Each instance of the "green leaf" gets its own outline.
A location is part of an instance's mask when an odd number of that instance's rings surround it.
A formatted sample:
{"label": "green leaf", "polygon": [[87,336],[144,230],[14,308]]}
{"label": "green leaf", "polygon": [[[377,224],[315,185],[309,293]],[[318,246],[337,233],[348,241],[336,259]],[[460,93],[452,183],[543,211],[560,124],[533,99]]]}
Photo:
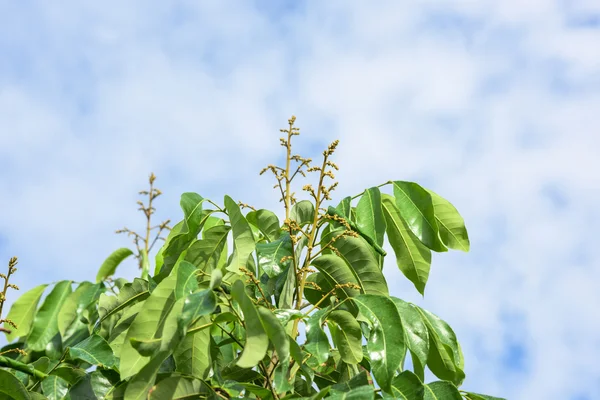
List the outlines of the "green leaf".
{"label": "green leaf", "polygon": [[217,308],[217,298],[214,292],[209,289],[205,290],[201,290],[190,295],[185,298],[182,313],[180,319],[180,323],[187,328],[188,324],[198,318],[198,317],[210,314]]}
{"label": "green leaf", "polygon": [[180,205],[184,213],[184,219],[179,232],[171,239],[163,253],[164,261],[164,266],[168,270],[173,267],[179,258],[182,252],[186,250],[197,237],[210,213],[203,213],[202,206],[204,199],[199,194],[188,192],[182,194],[181,198]]}
{"label": "green leaf", "polygon": [[[293,302],[296,284],[296,272],[294,266],[289,266],[285,274],[285,278],[282,289],[279,295],[277,302],[278,307],[285,309],[293,307]],[[279,276],[278,280],[282,278],[284,276]]]}
{"label": "green leaf", "polygon": [[[356,278],[352,270],[344,260],[336,255],[332,254],[326,254],[316,258],[311,261],[311,265],[317,268],[322,274],[325,279],[330,283],[331,287],[348,283],[350,283],[360,287]],[[360,292],[358,289],[347,287],[336,288],[336,296],[342,300],[347,298],[357,296]]]}
{"label": "green leaf", "polygon": [[4,323],[4,328],[9,329],[12,333],[6,333],[6,338],[9,343],[18,337],[26,337],[30,332],[36,309],[40,299],[45,289],[49,285],[43,284],[32,289],[25,293],[16,300],[11,307],[6,319],[13,321],[17,325],[17,329]]}
{"label": "green leaf", "polygon": [[27,341],[27,347],[34,351],[43,351],[55,335],[59,333],[58,326],[58,316],[62,306],[72,290],[71,285],[71,281],[64,280],[57,283],[53,289],[44,301],[34,318],[32,329]]}
{"label": "green leaf", "polygon": [[6,370],[0,368],[0,394],[7,396],[7,398],[15,400],[29,400],[30,396],[23,384],[12,374]]}
{"label": "green leaf", "polygon": [[374,188],[367,189],[361,197],[356,208],[356,224],[359,229],[374,240],[379,246],[383,245],[384,236],[386,229],[386,222],[383,214],[381,200],[381,193],[377,187],[372,187]]}
{"label": "green leaf", "polygon": [[150,395],[149,399],[152,400],[177,399],[185,399],[202,398],[199,396],[201,388],[201,381],[177,375],[165,378],[155,385]]}
{"label": "green leaf", "polygon": [[[320,290],[311,285],[306,285],[304,289],[304,296],[307,301],[314,305],[318,303],[324,296],[331,297],[330,291],[334,288],[333,287],[330,282],[326,279],[322,273],[317,272],[311,274],[307,277],[306,282],[314,282],[320,289]],[[320,304],[319,309],[329,305],[329,301],[325,298]]]}
{"label": "green leaf", "polygon": [[272,242],[278,239],[280,235],[281,227],[278,217],[272,212],[268,210],[262,209],[261,210],[253,211],[247,214],[246,218],[248,222],[256,227],[264,236],[268,242]]}
{"label": "green leaf", "polygon": [[87,374],[74,385],[73,385],[69,391],[66,399],[75,400],[83,399],[87,400],[102,399],[122,399],[122,397],[118,395],[120,391],[118,389],[119,383],[108,378],[109,375],[107,370],[97,370]]}
{"label": "green leaf", "polygon": [[441,240],[439,236],[439,228],[435,216],[433,201],[429,192],[416,183],[401,181],[393,181],[396,204],[402,217],[412,232],[421,242],[434,251],[441,252],[447,251],[446,247]]}
{"label": "green leaf", "polygon": [[419,313],[414,306],[398,298],[390,297],[398,309],[402,321],[402,325],[405,333],[406,344],[411,354],[413,362],[413,367],[418,377],[422,380],[424,379],[424,368],[427,362],[429,351],[429,337],[428,330]]}
{"label": "green leaf", "polygon": [[374,399],[375,394],[373,386],[363,386],[351,390],[346,392],[342,392],[335,390],[330,390],[330,394],[326,399],[337,400],[365,400]]}
{"label": "green leaf", "polygon": [[463,399],[459,391],[452,383],[445,381],[438,381],[425,385],[424,400],[461,400]]}
{"label": "green leaf", "polygon": [[395,253],[398,267],[402,272],[415,286],[422,295],[429,275],[431,260],[431,251],[420,242],[417,238],[410,230],[401,216],[400,212],[396,206],[393,197],[388,195],[383,195],[383,199],[382,203],[385,217],[387,221],[387,227],[388,239]]}
{"label": "green leaf", "polygon": [[[280,236],[280,238],[270,243],[259,243],[256,245],[256,249],[258,260],[258,266],[271,278],[277,277],[291,264],[292,259],[287,257],[293,256],[293,245],[289,233],[285,233]],[[281,260],[286,256],[286,260],[282,263]]]}
{"label": "green leaf", "polygon": [[366,242],[360,238],[349,236],[344,236],[337,239],[333,245],[338,251],[339,255],[346,263],[355,278],[355,282],[361,287],[361,293],[373,294],[385,296],[389,295],[387,284],[378,262],[373,253]]}
{"label": "green leaf", "polygon": [[232,227],[225,225],[217,225],[207,230],[203,231],[203,239],[195,241],[189,248],[185,257],[185,260],[193,264],[199,269],[207,273],[212,271],[221,267],[221,261],[224,251],[226,254],[227,244],[227,236]]}
{"label": "green leaf", "polygon": [[[83,294],[92,286],[92,282],[82,282],[67,298],[62,307],[58,317],[58,325],[59,331],[62,337],[65,337],[65,333],[69,327],[75,320],[80,318],[83,311],[91,299],[85,298],[82,299]],[[94,285],[94,286],[102,284],[101,283]]]}
{"label": "green leaf", "polygon": [[149,269],[150,267],[149,262],[148,255],[145,249],[141,249],[140,253],[141,259],[141,263],[142,269],[141,278],[147,280],[149,276]]}
{"label": "green leaf", "polygon": [[175,294],[175,288],[177,280],[176,274],[172,274],[161,282],[143,304],[141,309],[127,331],[126,338],[121,349],[120,360],[120,367],[121,379],[125,379],[137,373],[150,361],[150,357],[141,356],[135,349],[130,342],[130,338],[134,338],[138,340],[145,340],[163,337],[163,331],[165,327],[166,318],[174,307],[176,301]]}
{"label": "green leaf", "polygon": [[[202,379],[206,378],[210,369],[211,364],[210,347],[210,329],[202,329],[186,335],[175,349],[173,355],[175,362],[177,371],[183,374]],[[211,322],[209,317],[205,316],[197,321],[190,329],[197,327],[204,326]]]}
{"label": "green leaf", "polygon": [[169,246],[172,239],[180,233],[184,223],[184,219],[173,226],[168,235],[162,247],[160,248],[155,257],[155,267],[154,274],[155,276],[159,274],[162,267],[164,263],[164,253]]}
{"label": "green leaf", "polygon": [[129,338],[131,344],[141,356],[150,357],[157,353],[161,346],[162,338],[144,340],[140,340],[133,338]]}
{"label": "green leaf", "polygon": [[69,353],[72,358],[81,360],[93,365],[110,368],[116,364],[116,360],[111,348],[105,339],[96,334],[93,334],[81,342],[69,348]]}
{"label": "green leaf", "polygon": [[177,280],[175,292],[175,298],[178,300],[185,297],[199,288],[196,273],[196,267],[192,264],[186,261],[182,261],[179,265],[177,269]]}
{"label": "green leaf", "polygon": [[290,360],[290,349],[289,338],[284,327],[276,316],[269,310],[258,305],[257,310],[264,328],[270,340],[273,344],[277,353],[279,359],[279,363],[275,371],[275,377],[274,382],[275,388],[278,393],[282,393],[291,389],[291,386],[287,380],[287,376]]}
{"label": "green leaf", "polygon": [[290,213],[290,219],[295,220],[300,227],[310,224],[314,223],[315,211],[314,206],[312,202],[307,200],[303,200],[293,205],[292,209]]}
{"label": "green leaf", "polygon": [[360,325],[351,313],[343,310],[335,310],[327,315],[327,320],[332,336],[333,341],[340,353],[341,360],[349,364],[357,364],[363,359],[362,344],[362,333]]}
{"label": "green leaf", "polygon": [[329,357],[330,349],[330,344],[326,334],[325,333],[322,328],[323,318],[329,311],[329,309],[321,309],[311,315],[306,322],[306,342],[305,347],[308,352],[314,356],[319,363],[325,363]]}
{"label": "green leaf", "polygon": [[464,379],[465,375],[462,369],[463,365],[462,355],[455,334],[448,324],[432,313],[419,307],[415,307],[421,315],[424,322],[428,329],[430,343],[430,347],[427,364],[430,370],[440,379],[451,381],[456,385],[460,385]]}
{"label": "green leaf", "polygon": [[148,282],[139,278],[135,278],[133,282],[125,284],[121,289],[117,297],[104,294],[101,295],[99,301],[98,309],[100,321],[102,321],[118,312],[139,302],[149,297]]}
{"label": "green leaf", "polygon": [[336,207],[336,209],[340,215],[344,217],[345,219],[350,220],[351,218],[351,203],[352,197],[348,196],[343,199],[340,202]]}
{"label": "green leaf", "polygon": [[236,365],[242,368],[251,368],[257,365],[265,355],[268,349],[269,341],[268,336],[264,328],[255,305],[250,298],[246,294],[244,285],[241,280],[236,280],[232,286],[232,290],[231,294],[234,300],[239,304],[244,316],[246,332],[246,339],[243,352],[236,362]]}
{"label": "green leaf", "polygon": [[43,394],[50,400],[58,400],[62,399],[67,394],[68,390],[68,382],[61,378],[53,375],[50,375],[41,381],[41,386]]}
{"label": "green leaf", "polygon": [[461,216],[455,207],[447,200],[430,190],[428,190],[433,202],[436,220],[438,224],[440,237],[442,241],[447,247],[468,252],[470,247],[470,242],[463,218]]}
{"label": "green leaf", "polygon": [[363,370],[358,374],[348,381],[342,382],[336,384],[331,386],[331,389],[342,391],[346,391],[363,386],[369,385],[369,379],[367,373],[367,371]]}
{"label": "green leaf", "polygon": [[228,196],[225,196],[224,204],[231,223],[233,235],[233,253],[227,269],[232,272],[239,273],[240,268],[245,268],[249,257],[255,249],[254,235],[247,221],[244,217],[237,203]]}
{"label": "green leaf", "polygon": [[371,325],[371,330],[369,339],[367,343],[367,350],[370,360],[373,374],[377,382],[382,389],[387,392],[391,392],[391,388],[392,382],[395,372],[400,366],[406,352],[406,348],[400,315],[397,308],[392,300],[388,297],[366,294],[362,294],[352,299],[358,306],[362,315],[367,318]]}
{"label": "green leaf", "polygon": [[418,376],[408,370],[401,373],[392,380],[392,392],[397,399],[412,400],[423,400],[424,392],[424,388],[422,383]]}
{"label": "green leaf", "polygon": [[210,289],[214,289],[220,286],[222,281],[223,275],[221,271],[222,270],[216,269],[211,272],[211,278],[209,287]]}
{"label": "green leaf", "polygon": [[468,399],[469,400],[505,400],[507,399],[487,395],[470,392],[465,392],[467,396],[464,397]]}
{"label": "green leaf", "polygon": [[128,248],[119,248],[112,253],[103,263],[99,269],[96,278],[97,283],[101,282],[115,273],[116,269],[122,261],[134,253]]}

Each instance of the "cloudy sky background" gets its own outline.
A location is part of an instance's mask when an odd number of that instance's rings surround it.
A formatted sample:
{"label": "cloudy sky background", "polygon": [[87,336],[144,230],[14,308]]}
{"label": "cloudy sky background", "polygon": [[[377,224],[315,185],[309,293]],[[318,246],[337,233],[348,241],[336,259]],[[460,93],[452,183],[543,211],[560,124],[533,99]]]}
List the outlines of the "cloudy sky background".
{"label": "cloudy sky background", "polygon": [[[517,399],[594,399],[600,391],[600,320],[598,316],[600,272],[596,230],[600,223],[600,135],[600,1],[456,1],[297,1],[53,2],[0,0],[0,261],[17,254],[21,262],[15,279],[23,292],[38,284],[65,279],[93,279],[102,260],[116,248],[130,245],[129,238],[112,233],[119,227],[142,228],[143,216],[136,211],[137,191],[145,188],[148,174],[153,171],[164,194],[157,202],[157,219],[180,220],[179,195],[192,190],[221,203],[224,193],[260,208],[278,207],[272,179],[257,173],[266,164],[281,160],[280,131],[294,113],[302,135],[296,139],[298,153],[316,158],[331,140],[341,139],[335,161],[341,166],[337,199],[391,179],[415,180],[452,201],[465,218],[472,242],[472,252],[436,254],[424,300],[398,271],[392,255],[385,270],[394,294],[428,308],[452,324],[463,346],[466,360],[465,389]],[[136,274],[133,259],[121,269],[125,276]]]}

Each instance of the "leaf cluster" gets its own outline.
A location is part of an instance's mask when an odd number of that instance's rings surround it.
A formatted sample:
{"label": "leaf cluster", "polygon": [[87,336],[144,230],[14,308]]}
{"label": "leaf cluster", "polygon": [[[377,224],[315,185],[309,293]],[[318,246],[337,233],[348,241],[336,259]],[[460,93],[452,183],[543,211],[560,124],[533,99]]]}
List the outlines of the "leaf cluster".
{"label": "leaf cluster", "polygon": [[[6,337],[11,343],[0,351],[0,395],[20,399],[152,399],[235,398],[278,399],[495,399],[491,397],[459,390],[465,378],[463,353],[453,329],[437,315],[391,295],[383,271],[387,245],[392,249],[398,268],[423,295],[430,272],[432,252],[444,252],[450,249],[469,251],[469,238],[461,215],[447,200],[413,182],[390,181],[330,205],[337,183],[334,177],[338,167],[331,159],[339,142],[335,141],[324,152],[320,165],[292,153],[292,137],[300,134],[293,116],[281,142],[286,151],[286,165],[264,168],[274,174],[285,211],[283,222],[271,210],[255,209],[226,196],[221,205],[189,191],[181,196],[182,220],[172,228],[151,264],[148,255],[154,242],[150,240],[154,174],[150,177],[149,206],[141,206],[147,218],[146,236],[134,234],[143,273],[132,281],[113,278],[121,262],[134,252],[126,248],[115,250],[100,267],[95,282],[74,283],[68,280],[36,287],[23,295],[13,305],[6,319],[12,323]],[[295,177],[317,176],[316,183],[302,186],[309,199],[298,200],[291,188]],[[440,380],[425,383],[426,368]]]}

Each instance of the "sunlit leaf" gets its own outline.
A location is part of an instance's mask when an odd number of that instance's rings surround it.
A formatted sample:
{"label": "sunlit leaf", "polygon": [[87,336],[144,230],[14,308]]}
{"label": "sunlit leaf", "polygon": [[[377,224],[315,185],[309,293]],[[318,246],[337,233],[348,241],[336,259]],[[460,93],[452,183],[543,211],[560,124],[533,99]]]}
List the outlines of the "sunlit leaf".
{"label": "sunlit leaf", "polygon": [[289,233],[285,233],[280,236],[280,238],[270,243],[259,243],[256,245],[256,249],[258,260],[258,266],[271,278],[277,277],[279,275],[292,263],[293,245]]}
{"label": "sunlit leaf", "polygon": [[232,298],[239,304],[244,316],[246,332],[246,339],[243,352],[236,362],[236,365],[242,368],[251,368],[257,365],[260,360],[264,357],[268,348],[269,342],[268,336],[264,328],[255,305],[247,295],[242,281],[238,280],[232,285]]}
{"label": "sunlit leaf", "polygon": [[175,298],[178,300],[185,297],[199,288],[196,273],[196,267],[192,264],[186,261],[182,261],[179,265],[177,269],[177,280],[175,292]]}
{"label": "sunlit leaf", "polygon": [[361,197],[356,208],[356,224],[359,229],[374,240],[379,246],[383,245],[384,236],[386,229],[386,222],[383,214],[381,200],[381,193],[377,187],[372,187],[374,188],[367,189]]}
{"label": "sunlit leaf", "polygon": [[133,305],[140,301],[145,300],[150,294],[148,288],[148,282],[139,278],[135,278],[133,282],[125,284],[121,289],[117,297],[111,296],[104,294],[100,295],[98,310],[101,321],[122,310]]}
{"label": "sunlit leaf", "polygon": [[306,342],[305,347],[308,352],[314,356],[319,363],[325,363],[329,357],[330,349],[330,344],[326,334],[325,333],[322,328],[323,318],[329,310],[327,309],[321,309],[311,315],[306,322]]}
{"label": "sunlit leaf", "polygon": [[43,379],[41,383],[42,393],[50,400],[58,400],[62,399],[67,394],[68,390],[68,382],[61,378],[53,375],[49,375],[49,376]]}
{"label": "sunlit leaf", "polygon": [[0,394],[4,396],[9,399],[18,400],[29,400],[30,396],[23,384],[12,374],[6,370],[0,368]]}
{"label": "sunlit leaf", "polygon": [[112,253],[103,263],[99,269],[96,278],[96,282],[100,282],[111,276],[115,273],[116,269],[121,262],[128,257],[133,254],[133,251],[128,248],[119,248]]}
{"label": "sunlit leaf", "polygon": [[458,390],[452,383],[444,381],[438,381],[425,385],[424,395],[423,400],[463,400],[463,398]]}
{"label": "sunlit leaf", "polygon": [[27,340],[27,347],[34,351],[43,351],[55,335],[59,333],[58,326],[58,316],[61,308],[69,295],[72,291],[71,285],[72,281],[59,281],[46,298],[34,318],[32,329]]}
{"label": "sunlit leaf", "polygon": [[352,314],[343,310],[335,310],[327,315],[327,322],[331,332],[333,341],[340,353],[341,360],[349,364],[357,364],[363,359],[362,344],[362,332],[359,324]]}
{"label": "sunlit leaf", "polygon": [[363,386],[344,392],[338,391],[333,389],[329,391],[330,395],[326,399],[337,400],[365,400],[374,399],[375,393],[373,386]]}
{"label": "sunlit leaf", "polygon": [[90,364],[110,368],[116,364],[116,360],[112,350],[107,341],[98,335],[94,334],[83,341],[69,348],[69,353],[72,358],[82,360]]}
{"label": "sunlit leaf", "polygon": [[[196,377],[201,379],[206,378],[210,368],[211,363],[210,350],[210,329],[202,329],[186,335],[176,348],[173,354],[177,371],[183,374]],[[210,318],[206,316],[198,319],[196,323],[189,328],[193,329],[197,327],[205,326],[210,323]]]}
{"label": "sunlit leaf", "polygon": [[383,194],[382,199],[384,214],[387,221],[387,227],[388,239],[395,253],[398,267],[402,272],[415,286],[422,295],[429,275],[431,260],[431,250],[424,246],[410,230],[402,218],[392,196]]}
{"label": "sunlit leaf", "polygon": [[197,379],[193,379],[178,375],[165,378],[155,385],[150,395],[149,399],[152,400],[177,399],[185,399],[200,398],[201,381]]}
{"label": "sunlit leaf", "polygon": [[239,273],[240,268],[245,268],[248,260],[248,258],[255,248],[254,236],[250,227],[247,221],[243,215],[238,204],[228,196],[225,196],[224,204],[230,219],[233,235],[233,253],[227,269],[232,272]]}
{"label": "sunlit leaf", "polygon": [[486,395],[470,392],[466,392],[466,396],[467,395],[469,400],[505,400],[507,399],[492,396]]}
{"label": "sunlit leaf", "polygon": [[364,294],[362,294],[352,299],[358,306],[362,315],[371,323],[371,330],[369,339],[367,343],[367,349],[374,377],[377,382],[382,389],[387,392],[391,392],[392,380],[395,372],[400,366],[406,351],[406,345],[404,339],[404,333],[402,329],[402,324],[398,309],[389,297]]}
{"label": "sunlit leaf", "polygon": [[404,371],[397,376],[393,378],[392,385],[392,392],[397,399],[410,400],[423,400],[424,392],[424,387],[419,377],[410,371]]}
{"label": "sunlit leaf", "polygon": [[447,251],[446,247],[441,240],[439,236],[439,228],[435,216],[433,201],[429,192],[416,183],[401,181],[393,181],[394,195],[396,200],[396,204],[404,221],[415,236],[430,249],[440,252]]}
{"label": "sunlit leaf", "polygon": [[290,219],[295,220],[300,227],[310,224],[314,223],[315,213],[314,205],[311,201],[303,200],[293,205],[292,209],[290,213]]}
{"label": "sunlit leaf", "polygon": [[11,331],[11,333],[6,333],[7,342],[12,342],[15,338],[22,336],[27,336],[30,332],[37,306],[42,295],[48,285],[46,284],[42,284],[32,289],[25,293],[16,300],[11,307],[6,319],[13,321],[18,328],[15,328],[4,322],[4,328]]}
{"label": "sunlit leaf", "polygon": [[209,229],[203,231],[203,239],[198,240],[189,247],[185,256],[185,260],[193,264],[199,269],[208,273],[213,270],[221,267],[221,260],[223,256],[223,252],[227,250],[227,236],[232,227],[225,225],[217,225]]}
{"label": "sunlit leaf", "polygon": [[461,216],[455,207],[447,200],[430,190],[427,191],[431,195],[434,207],[436,220],[439,227],[439,234],[442,241],[447,247],[468,252],[470,247],[470,242],[463,218]]}
{"label": "sunlit leaf", "polygon": [[274,382],[275,387],[278,393],[282,393],[292,388],[291,387],[287,380],[287,375],[290,359],[290,350],[289,339],[284,327],[277,318],[271,311],[264,307],[258,306],[257,310],[263,324],[263,326],[270,340],[273,344],[278,355],[279,363],[275,371]]}
{"label": "sunlit leaf", "polygon": [[406,343],[412,357],[413,367],[417,376],[422,380],[424,379],[424,368],[427,362],[429,351],[429,337],[428,330],[419,313],[415,307],[410,304],[405,302],[399,298],[391,297],[399,311],[402,322],[403,329],[405,333]]}
{"label": "sunlit leaf", "polygon": [[256,227],[264,236],[269,242],[275,241],[279,238],[281,227],[279,220],[275,213],[265,209],[261,209],[256,211],[252,211],[247,214],[246,218],[248,222]]}

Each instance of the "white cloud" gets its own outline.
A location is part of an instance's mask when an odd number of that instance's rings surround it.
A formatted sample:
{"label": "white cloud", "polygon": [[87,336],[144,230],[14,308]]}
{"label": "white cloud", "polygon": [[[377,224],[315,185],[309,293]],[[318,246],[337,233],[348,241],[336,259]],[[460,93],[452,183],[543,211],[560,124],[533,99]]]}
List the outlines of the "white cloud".
{"label": "white cloud", "polygon": [[[294,112],[303,133],[297,140],[300,151],[314,159],[333,138],[342,139],[336,159],[341,167],[339,197],[391,179],[417,180],[451,200],[465,217],[473,244],[471,253],[436,255],[424,301],[407,282],[401,281],[393,259],[387,261],[395,294],[424,305],[450,322],[462,340],[467,362],[467,389],[515,398],[591,398],[600,386],[600,368],[592,362],[600,353],[594,307],[600,300],[595,287],[600,275],[594,240],[599,219],[600,181],[598,177],[600,87],[597,27],[572,25],[572,19],[598,16],[596,2],[491,2],[426,2],[422,4],[310,2],[279,15],[254,9],[250,2],[208,3],[181,2],[178,6],[134,2],[116,7],[69,2],[65,7],[1,5],[0,15],[0,71],[0,165],[5,172],[0,183],[0,234],[9,240],[0,249],[3,259],[19,254],[22,288],[63,278],[93,278],[100,262],[115,248],[129,244],[126,238],[111,235],[115,229],[140,223],[133,201],[149,171],[154,171],[165,194],[158,204],[159,217],[179,219],[178,194],[191,189],[220,202],[224,193],[262,207],[277,207],[271,180],[256,172],[279,157],[278,132]],[[513,371],[507,363],[520,361],[510,346],[522,346],[523,370]],[[553,202],[553,196],[561,196],[564,204]]]}

